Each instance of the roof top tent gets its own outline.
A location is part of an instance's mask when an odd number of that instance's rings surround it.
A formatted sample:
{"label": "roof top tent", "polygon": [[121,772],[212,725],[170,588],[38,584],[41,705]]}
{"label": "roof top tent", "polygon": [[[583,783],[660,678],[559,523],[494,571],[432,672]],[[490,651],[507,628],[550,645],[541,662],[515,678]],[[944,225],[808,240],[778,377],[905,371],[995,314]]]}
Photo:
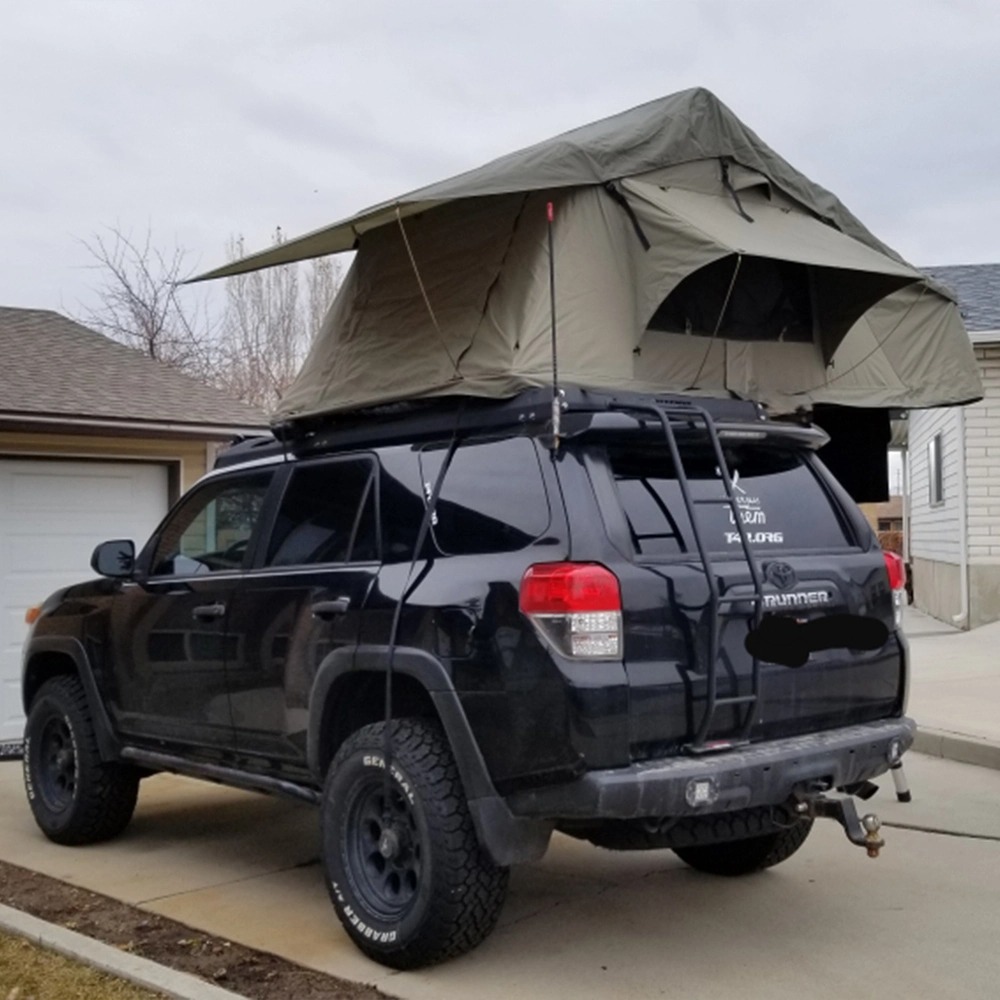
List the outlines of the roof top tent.
{"label": "roof top tent", "polygon": [[[358,253],[300,374],[278,406],[274,421],[287,426],[391,401],[440,396],[508,397],[527,387],[552,385],[550,266],[547,204],[554,204],[553,255],[559,382],[584,388],[729,396],[760,401],[774,413],[813,412],[821,423],[849,425],[853,446],[888,433],[888,409],[967,403],[983,394],[970,343],[952,296],[879,241],[831,194],[792,168],[705,89],[692,89],[581,127],[200,276],[199,281],[353,249]],[[883,490],[864,483],[849,487],[860,500]]]}

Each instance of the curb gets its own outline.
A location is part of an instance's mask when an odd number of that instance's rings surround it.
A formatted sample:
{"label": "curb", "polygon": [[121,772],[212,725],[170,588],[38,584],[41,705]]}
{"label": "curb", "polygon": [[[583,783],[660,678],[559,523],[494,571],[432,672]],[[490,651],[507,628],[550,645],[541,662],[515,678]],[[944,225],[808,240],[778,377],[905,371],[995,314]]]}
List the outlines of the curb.
{"label": "curb", "polygon": [[1000,743],[984,738],[979,738],[943,730],[918,727],[911,750],[916,752],[958,762],[1000,770]]}
{"label": "curb", "polygon": [[247,1000],[243,996],[224,989],[190,974],[167,968],[152,961],[119,949],[65,928],[39,919],[22,911],[0,904],[0,928],[50,950],[79,961],[97,970],[160,993],[174,1000]]}

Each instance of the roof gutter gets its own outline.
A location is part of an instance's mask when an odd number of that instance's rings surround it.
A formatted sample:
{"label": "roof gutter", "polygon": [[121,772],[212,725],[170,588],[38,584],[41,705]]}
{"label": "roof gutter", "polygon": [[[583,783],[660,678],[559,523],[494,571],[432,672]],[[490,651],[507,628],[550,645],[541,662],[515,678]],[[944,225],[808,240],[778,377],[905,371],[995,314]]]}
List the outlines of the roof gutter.
{"label": "roof gutter", "polygon": [[974,345],[1000,343],[1000,330],[986,330],[982,331],[969,331],[970,342]]}
{"label": "roof gutter", "polygon": [[70,428],[74,430],[117,431],[133,436],[140,434],[217,439],[225,440],[238,436],[257,435],[271,431],[268,424],[194,424],[171,422],[155,422],[92,418],[77,418],[66,416],[38,415],[0,412],[0,426],[15,426],[21,429],[31,430],[37,428],[43,430]]}

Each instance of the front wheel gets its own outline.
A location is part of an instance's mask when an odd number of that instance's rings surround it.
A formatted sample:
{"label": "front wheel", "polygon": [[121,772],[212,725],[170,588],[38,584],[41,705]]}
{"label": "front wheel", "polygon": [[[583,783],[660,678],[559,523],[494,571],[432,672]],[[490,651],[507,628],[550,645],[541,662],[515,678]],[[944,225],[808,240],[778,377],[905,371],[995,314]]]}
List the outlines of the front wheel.
{"label": "front wheel", "polygon": [[365,726],[346,740],[329,767],[321,812],[323,857],[329,891],[340,920],[358,947],[371,958],[394,969],[411,969],[436,963],[471,950],[494,929],[506,895],[509,870],[494,864],[478,843],[456,765],[442,730],[434,723],[420,719],[402,719],[391,723],[392,756],[388,783],[385,774],[384,723]]}
{"label": "front wheel", "polygon": [[69,675],[54,677],[44,683],[32,701],[25,728],[23,767],[28,800],[37,824],[48,838],[57,843],[68,845],[90,844],[114,837],[129,824],[136,803],[139,778],[138,771],[129,765],[101,759],[85,693],[78,678]]}
{"label": "front wheel", "polygon": [[766,869],[786,860],[802,846],[812,828],[813,820],[802,819],[766,835],[713,844],[674,848],[674,852],[689,866],[699,871],[711,874],[727,876],[741,876]]}

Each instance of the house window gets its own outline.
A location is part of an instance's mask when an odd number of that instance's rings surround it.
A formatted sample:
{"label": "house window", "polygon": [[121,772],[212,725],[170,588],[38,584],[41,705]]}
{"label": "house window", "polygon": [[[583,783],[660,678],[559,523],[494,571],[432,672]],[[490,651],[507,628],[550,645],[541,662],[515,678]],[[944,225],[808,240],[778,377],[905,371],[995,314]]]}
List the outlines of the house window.
{"label": "house window", "polygon": [[928,464],[929,502],[931,506],[943,504],[944,499],[943,450],[943,435],[939,432],[928,442]]}

